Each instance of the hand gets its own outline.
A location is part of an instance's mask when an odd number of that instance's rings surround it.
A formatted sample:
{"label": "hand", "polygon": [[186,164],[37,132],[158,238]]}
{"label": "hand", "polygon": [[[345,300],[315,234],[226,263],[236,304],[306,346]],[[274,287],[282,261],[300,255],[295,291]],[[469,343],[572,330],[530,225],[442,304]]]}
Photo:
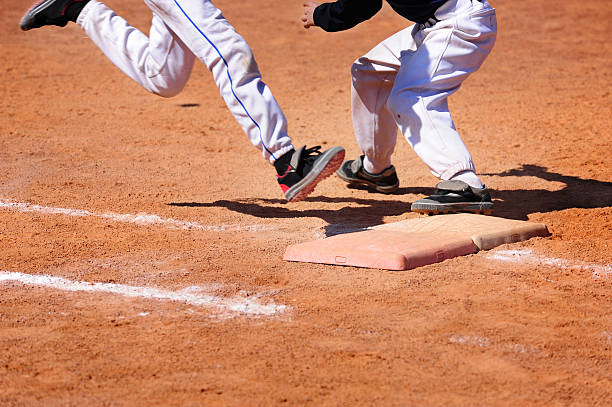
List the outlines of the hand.
{"label": "hand", "polygon": [[318,6],[319,4],[311,1],[307,1],[303,3],[304,9],[304,15],[300,18],[303,23],[304,28],[308,29],[312,26],[315,26],[314,17],[314,11]]}

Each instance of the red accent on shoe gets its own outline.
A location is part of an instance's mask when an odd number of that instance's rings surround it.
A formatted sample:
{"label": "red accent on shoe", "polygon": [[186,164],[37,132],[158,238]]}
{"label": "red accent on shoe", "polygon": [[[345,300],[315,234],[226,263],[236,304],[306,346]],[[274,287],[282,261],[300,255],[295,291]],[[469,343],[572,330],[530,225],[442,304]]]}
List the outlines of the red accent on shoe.
{"label": "red accent on shoe", "polygon": [[292,170],[293,170],[293,167],[290,165],[289,165],[286,171],[283,175],[276,175],[277,178],[281,178],[285,176]]}
{"label": "red accent on shoe", "polygon": [[285,193],[291,188],[288,186],[283,184],[279,184],[284,194]]}
{"label": "red accent on shoe", "polygon": [[83,1],[84,0],[75,0],[70,3],[67,4],[61,14],[63,16],[65,16],[65,14],[68,9],[71,5],[75,3],[79,3]]}

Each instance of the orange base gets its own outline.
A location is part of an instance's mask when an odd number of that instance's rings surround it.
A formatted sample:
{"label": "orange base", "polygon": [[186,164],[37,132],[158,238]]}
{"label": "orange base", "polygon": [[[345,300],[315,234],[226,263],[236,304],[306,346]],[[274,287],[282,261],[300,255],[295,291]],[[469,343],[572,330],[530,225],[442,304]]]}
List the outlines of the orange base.
{"label": "orange base", "polygon": [[549,236],[548,230],[545,225],[472,214],[455,214],[422,218],[415,218],[400,222],[378,226],[366,231],[333,236],[325,239],[289,246],[283,259],[289,261],[319,263],[392,270],[406,270],[438,262],[455,257],[475,253],[480,249],[487,250],[502,244],[526,240],[535,236]]}

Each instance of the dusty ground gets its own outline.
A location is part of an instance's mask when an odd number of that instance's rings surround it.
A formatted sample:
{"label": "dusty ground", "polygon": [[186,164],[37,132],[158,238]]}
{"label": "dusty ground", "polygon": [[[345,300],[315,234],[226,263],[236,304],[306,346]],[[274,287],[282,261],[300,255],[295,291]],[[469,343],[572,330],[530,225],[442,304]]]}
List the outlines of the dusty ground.
{"label": "dusty ground", "polygon": [[[271,316],[219,315],[213,308],[100,293],[72,292],[14,282],[0,282],[0,405],[85,405],[330,406],[334,405],[515,406],[608,406],[612,404],[612,137],[610,24],[612,11],[609,0],[537,2],[523,0],[497,1],[500,34],[496,48],[482,70],[451,100],[455,120],[487,184],[493,188],[497,216],[547,223],[553,235],[405,272],[395,272],[282,262],[284,247],[345,227],[366,226],[410,218],[409,203],[430,192],[436,181],[402,139],[395,159],[402,185],[399,195],[386,196],[348,189],[335,177],[324,182],[306,202],[284,205],[271,168],[253,149],[222,103],[209,73],[199,64],[183,94],[164,100],[146,93],[112,66],[76,26],[20,33],[17,23],[31,0],[1,1],[0,19],[0,271],[177,291],[196,285],[221,298],[254,298],[264,304],[287,305],[284,313]],[[286,111],[296,144],[344,145],[350,158],[359,154],[351,130],[347,73],[353,60],[407,23],[387,9],[353,31],[333,35],[300,29],[301,1],[216,1],[217,5],[252,45],[265,79]],[[113,0],[107,2],[140,28],[148,29],[150,14],[142,2]],[[143,213],[201,225],[186,231],[168,224],[121,223],[119,214]],[[530,261],[508,263],[492,257],[503,249],[531,253]],[[57,208],[90,211],[77,216],[62,214]]]}

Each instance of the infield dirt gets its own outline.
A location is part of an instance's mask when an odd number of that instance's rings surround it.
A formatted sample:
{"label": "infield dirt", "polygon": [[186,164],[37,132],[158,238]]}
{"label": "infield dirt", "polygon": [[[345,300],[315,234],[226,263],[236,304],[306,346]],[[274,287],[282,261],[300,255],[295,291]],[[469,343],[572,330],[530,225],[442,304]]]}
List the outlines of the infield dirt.
{"label": "infield dirt", "polygon": [[[411,218],[410,203],[431,192],[436,180],[401,138],[394,159],[401,185],[398,195],[380,195],[346,187],[337,177],[328,178],[304,203],[284,204],[273,170],[252,147],[223,104],[209,72],[199,62],[183,94],[169,100],[150,95],[116,69],[75,25],[21,32],[17,24],[31,0],[0,1],[0,204],[0,271],[172,290],[201,285],[224,298],[251,296],[290,307],[288,312],[272,317],[216,317],[209,309],[178,303],[30,286],[15,282],[0,282],[0,406],[71,405],[346,406],[608,406],[612,404],[612,123],[610,22],[612,11],[609,0],[537,2],[522,0],[492,2],[498,11],[499,38],[486,64],[450,99],[454,120],[496,202],[495,216],[546,223],[552,235],[408,271],[398,272],[282,262],[286,246],[343,231]],[[352,61],[407,23],[387,7],[370,21],[342,34],[300,28],[301,1],[219,1],[214,2],[252,46],[264,77],[287,114],[295,145],[344,145],[349,159],[360,154],[352,133],[349,102],[349,71]],[[210,226],[201,230],[118,222],[108,218],[15,210],[9,203],[26,203],[43,207],[86,210],[96,214],[147,214]],[[147,32],[152,14],[141,1],[107,1],[107,5]],[[499,249],[515,260],[530,252],[529,262],[500,260]]]}

